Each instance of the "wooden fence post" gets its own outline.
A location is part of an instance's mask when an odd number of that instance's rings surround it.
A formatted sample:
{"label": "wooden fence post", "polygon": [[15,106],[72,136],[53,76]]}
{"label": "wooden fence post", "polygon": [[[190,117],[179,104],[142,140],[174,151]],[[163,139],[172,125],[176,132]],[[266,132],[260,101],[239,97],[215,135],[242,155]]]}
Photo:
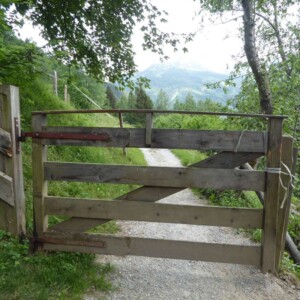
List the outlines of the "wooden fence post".
{"label": "wooden fence post", "polygon": [[53,91],[56,96],[58,96],[58,82],[57,71],[53,71]]}
{"label": "wooden fence post", "polygon": [[282,132],[282,127],[283,119],[274,119],[270,118],[268,128],[269,134],[268,143],[267,158],[266,187],[264,203],[264,221],[262,249],[262,272],[265,273],[267,272],[276,273],[276,242],[278,226],[279,191],[279,187],[281,160]]}
{"label": "wooden fence post", "polygon": [[[44,197],[47,196],[48,188],[48,184],[44,177],[44,163],[47,159],[47,146],[43,145],[41,139],[32,138],[32,170],[33,174],[32,178],[33,182],[33,195],[34,217],[34,236],[42,236],[43,232],[45,232],[48,226],[48,218],[44,212]],[[38,132],[42,131],[42,126],[46,126],[47,122],[47,116],[44,114],[37,114],[33,115],[32,122],[32,127],[34,132]]]}
{"label": "wooden fence post", "polygon": [[21,235],[26,233],[25,224],[25,202],[23,182],[23,175],[21,151],[19,143],[17,141],[20,131],[20,115],[19,94],[19,90],[17,87],[6,85],[0,85],[0,128],[2,129],[0,135],[0,140],[8,142],[7,144],[1,145],[2,151],[0,151],[0,229],[8,231],[15,235]]}

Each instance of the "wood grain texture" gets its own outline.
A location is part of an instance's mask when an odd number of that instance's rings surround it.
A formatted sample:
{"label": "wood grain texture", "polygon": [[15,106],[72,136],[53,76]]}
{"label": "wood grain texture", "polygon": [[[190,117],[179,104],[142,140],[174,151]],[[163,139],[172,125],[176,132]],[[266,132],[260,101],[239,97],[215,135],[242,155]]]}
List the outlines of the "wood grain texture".
{"label": "wood grain texture", "polygon": [[[160,129],[152,129],[151,134],[151,148],[181,149],[211,150],[220,151],[234,151],[239,142],[239,144],[238,152],[252,152],[265,153],[265,143],[264,132],[244,131],[228,131],[206,130]],[[75,133],[90,134],[106,134],[110,136],[110,141],[95,141],[67,140],[43,139],[43,143],[49,145],[91,146],[110,147],[134,147],[140,148],[147,147],[146,140],[146,130],[135,128],[110,128],[54,127],[43,127],[43,131],[50,132]],[[241,141],[239,141],[241,136]]]}
{"label": "wood grain texture", "polygon": [[55,215],[84,218],[113,219],[153,222],[188,224],[214,226],[232,227],[237,228],[262,228],[262,209],[233,208],[205,206],[178,205],[130,201],[122,201],[118,200],[110,201],[91,199],[64,198],[52,197],[45,197],[45,213],[51,215]]}
{"label": "wood grain texture", "polygon": [[211,188],[223,190],[227,189],[242,190],[247,190],[262,191],[265,187],[265,173],[261,171],[231,170],[223,169],[204,169],[196,168],[150,167],[119,165],[88,164],[78,163],[67,163],[45,162],[45,180],[52,180],[82,182],[112,183],[115,184],[131,184],[153,186],[180,187],[199,188]]}
{"label": "wood grain texture", "polygon": [[16,132],[15,119],[20,122],[20,114],[19,91],[17,87],[6,85],[0,85],[0,127],[5,131],[2,131],[8,140],[9,138],[6,133],[9,133],[10,137],[10,147],[9,152],[4,155],[0,152],[0,171],[4,173],[12,179],[14,202],[14,207],[4,201],[0,201],[0,229],[8,231],[15,235],[26,233],[25,220],[25,200],[23,182],[23,174],[22,157],[21,152],[17,151],[16,135],[20,134],[20,127],[18,130],[19,132]]}
{"label": "wood grain texture", "polygon": [[269,137],[268,141],[267,164],[267,168],[271,168],[270,172],[267,172],[266,187],[264,203],[264,224],[263,237],[262,272],[264,273],[269,272],[273,273],[277,272],[275,260],[276,258],[276,243],[278,227],[279,190],[279,178],[280,174],[272,171],[274,169],[280,169],[282,137],[282,120],[278,119],[271,119],[269,122]]}
{"label": "wood grain texture", "polygon": [[[44,163],[47,159],[47,146],[43,145],[40,139],[32,138],[32,157],[33,189],[33,194],[34,216],[34,236],[41,236],[48,226],[48,218],[45,214],[44,199],[48,192],[48,184],[45,177],[44,170]],[[34,115],[32,121],[32,126],[34,131],[40,131],[42,126],[45,126],[47,122],[47,117],[44,115]]]}
{"label": "wood grain texture", "polygon": [[0,153],[1,153],[10,157],[12,156],[12,151],[11,146],[12,148],[11,141],[11,135],[10,133],[6,131],[1,128],[0,129]]}
{"label": "wood grain texture", "polygon": [[[232,169],[246,162],[251,161],[257,158],[263,154],[257,153],[248,153],[221,152],[206,159],[191,165],[191,167],[212,168]],[[144,186],[134,190],[117,198],[118,200],[139,201],[145,201],[154,202],[181,191],[186,188],[166,187],[162,187]],[[83,232],[88,230],[98,225],[100,225],[106,222],[106,220],[96,219],[75,218],[71,218],[55,225],[51,228],[54,230],[61,231],[78,231]]]}
{"label": "wood grain texture", "polygon": [[[227,263],[241,264],[259,266],[261,257],[261,246],[249,246],[222,244],[212,243],[214,244],[185,241],[164,240],[156,239],[128,237],[121,237],[86,234],[75,234],[70,233],[62,234],[49,232],[39,239],[43,244],[43,249],[51,251],[57,251],[95,253],[109,255],[117,255],[122,256],[129,255],[178,259]],[[90,243],[98,243],[97,247],[90,246]],[[57,240],[61,241],[60,245]],[[54,243],[50,243],[55,239]]]}
{"label": "wood grain texture", "polygon": [[13,186],[13,179],[4,173],[0,171],[0,202],[1,200],[5,202],[9,205],[11,206],[15,206],[15,202]]}

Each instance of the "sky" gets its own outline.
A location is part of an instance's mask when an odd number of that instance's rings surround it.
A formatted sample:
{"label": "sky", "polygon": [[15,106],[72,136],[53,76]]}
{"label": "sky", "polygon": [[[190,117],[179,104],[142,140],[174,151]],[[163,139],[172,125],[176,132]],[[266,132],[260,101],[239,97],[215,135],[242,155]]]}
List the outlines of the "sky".
{"label": "sky", "polygon": [[[193,67],[199,69],[212,71],[220,73],[228,73],[233,66],[234,62],[232,56],[240,54],[243,45],[241,40],[238,36],[238,22],[234,21],[222,24],[221,20],[217,20],[217,24],[210,24],[208,15],[204,16],[204,27],[200,29],[193,41],[187,45],[188,53],[183,54],[181,50],[175,53],[169,48],[165,48],[165,52],[169,57],[168,63],[177,64],[189,68]],[[168,12],[168,23],[160,25],[162,30],[180,33],[187,33],[192,32],[200,28],[200,17],[195,17],[195,12],[199,11],[199,5],[197,1],[189,0],[153,0],[152,3],[156,5],[160,10],[164,10]],[[160,62],[158,55],[142,49],[142,35],[139,29],[142,25],[138,25],[133,35],[132,42],[134,46],[135,59],[139,72],[154,64],[159,64]],[[45,45],[45,41],[41,38],[39,28],[32,28],[32,24],[26,23],[20,32],[21,38],[28,38],[33,40],[40,46]]]}
{"label": "sky", "polygon": [[[193,41],[187,45],[189,52],[184,54],[181,51],[176,53],[167,48],[165,53],[170,57],[169,61],[175,63],[179,63],[183,65],[203,67],[203,69],[222,73],[228,73],[233,66],[234,62],[232,56],[240,53],[243,46],[242,41],[238,36],[238,22],[234,21],[222,24],[221,20],[217,20],[218,25],[210,23],[208,15],[204,16],[204,27],[200,29],[200,16],[195,17],[195,12],[199,11],[199,5],[197,1],[189,0],[154,0],[153,2],[159,9],[168,11],[168,22],[162,29],[179,33],[187,33],[195,31],[198,27],[200,30]],[[134,50],[136,54],[135,60],[141,71],[153,64],[159,63],[159,57],[149,51],[143,51],[141,46],[142,36],[137,27],[133,38]],[[231,17],[228,15],[227,19]]]}

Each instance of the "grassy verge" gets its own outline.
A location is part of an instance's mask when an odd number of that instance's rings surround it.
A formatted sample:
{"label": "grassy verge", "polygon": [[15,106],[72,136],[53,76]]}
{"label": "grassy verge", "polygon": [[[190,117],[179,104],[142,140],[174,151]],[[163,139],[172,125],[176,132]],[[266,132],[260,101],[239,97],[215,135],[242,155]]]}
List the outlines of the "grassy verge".
{"label": "grassy verge", "polygon": [[[24,244],[19,244],[15,238],[4,232],[0,232],[0,299],[30,299],[34,300],[53,299],[82,299],[84,293],[94,290],[108,291],[111,286],[105,275],[112,270],[110,265],[94,264],[94,255],[73,253],[58,253],[29,255],[29,245],[27,240]],[[56,147],[48,146],[48,161],[85,162],[115,164],[125,164],[146,165],[143,155],[138,149],[130,149],[125,157],[122,153],[122,149],[116,149],[85,147]],[[31,112],[39,110],[51,110],[74,109],[72,105],[65,103],[53,95],[50,87],[38,81],[21,90],[21,108],[22,130],[31,130]],[[80,183],[50,182],[49,187],[49,195],[91,198],[112,199],[137,187],[126,185]],[[119,127],[118,119],[106,114],[93,114],[89,115],[69,115],[49,116],[48,124],[55,126]],[[33,226],[32,195],[31,141],[29,140],[22,144],[24,180],[26,203],[27,233],[31,235]],[[116,233],[119,229],[115,222],[111,221],[90,231],[100,233]],[[50,226],[58,222],[62,219],[52,215],[49,220]]]}
{"label": "grassy verge", "polygon": [[[218,191],[211,189],[194,189],[193,191],[199,196],[204,197],[209,200],[213,204],[219,206],[237,207],[258,208],[263,208],[255,192],[245,191],[247,192],[227,191]],[[197,151],[187,150],[173,150],[172,152],[179,158],[184,166],[187,166],[200,160],[206,158],[206,154]],[[289,219],[289,232],[294,241],[299,245],[300,243],[300,214],[292,213]],[[282,272],[290,272],[296,276],[300,281],[300,266],[293,263],[288,254],[289,253],[285,253],[281,265]],[[262,230],[258,229],[240,229],[239,231],[243,232],[255,242],[261,242],[262,236]],[[299,204],[298,200],[293,199],[294,205],[296,208]]]}
{"label": "grassy verge", "polygon": [[107,264],[105,265],[95,264],[93,255],[74,253],[58,253],[46,254],[40,253],[30,256],[28,255],[29,245],[28,240],[21,244],[12,236],[4,232],[0,231],[0,299],[12,300],[21,299],[19,300],[46,299],[62,299],[82,299],[81,295],[88,290],[92,288],[104,291],[108,291],[112,286],[106,278],[106,274],[112,270],[111,265]]}

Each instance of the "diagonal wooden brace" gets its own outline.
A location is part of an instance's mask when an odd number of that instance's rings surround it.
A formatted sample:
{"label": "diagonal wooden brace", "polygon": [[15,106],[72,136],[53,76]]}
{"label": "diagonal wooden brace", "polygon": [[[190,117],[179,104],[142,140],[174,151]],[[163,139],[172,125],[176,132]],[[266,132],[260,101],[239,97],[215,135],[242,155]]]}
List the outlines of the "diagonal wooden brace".
{"label": "diagonal wooden brace", "polygon": [[[206,159],[191,165],[188,167],[209,168],[213,168],[232,169],[245,163],[254,160],[263,155],[263,153],[231,152],[221,152]],[[117,198],[116,200],[141,201],[141,199],[144,201],[155,202],[168,196],[172,195],[181,191],[186,188],[166,187],[160,187],[144,186],[139,188]],[[78,218],[72,217],[70,219],[57,224],[48,229],[50,230],[61,231],[84,232],[96,226],[106,223],[111,220]]]}

